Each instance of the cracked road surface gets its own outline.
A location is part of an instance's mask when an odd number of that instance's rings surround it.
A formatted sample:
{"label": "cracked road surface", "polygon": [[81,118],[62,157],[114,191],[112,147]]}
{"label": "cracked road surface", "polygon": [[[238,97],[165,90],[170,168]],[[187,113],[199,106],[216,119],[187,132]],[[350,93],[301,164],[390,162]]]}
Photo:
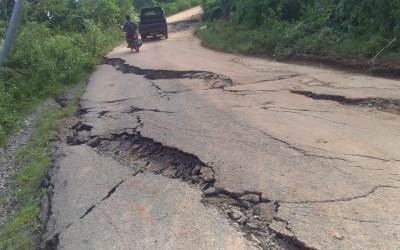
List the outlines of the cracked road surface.
{"label": "cracked road surface", "polygon": [[[75,127],[75,134],[59,150],[63,156],[58,159],[51,181],[53,186],[47,231],[44,237],[49,247],[64,249],[251,249],[255,248],[322,249],[399,249],[400,235],[400,81],[391,80],[322,68],[274,62],[266,60],[216,52],[203,48],[190,29],[180,29],[177,23],[169,39],[145,43],[140,54],[132,54],[123,46],[114,49],[91,76],[86,94],[81,99],[81,123]],[[175,22],[186,16],[174,16]]]}
{"label": "cracked road surface", "polygon": [[92,149],[86,146],[76,146],[62,149],[65,156],[59,163],[52,202],[53,206],[53,213],[47,227],[53,232],[57,232],[58,244],[59,249],[160,249],[160,245],[164,249],[251,249],[251,244],[247,243],[241,236],[215,209],[204,206],[201,202],[201,192],[180,181],[168,179],[160,175],[146,174],[120,164],[116,161],[107,157],[101,157]]}

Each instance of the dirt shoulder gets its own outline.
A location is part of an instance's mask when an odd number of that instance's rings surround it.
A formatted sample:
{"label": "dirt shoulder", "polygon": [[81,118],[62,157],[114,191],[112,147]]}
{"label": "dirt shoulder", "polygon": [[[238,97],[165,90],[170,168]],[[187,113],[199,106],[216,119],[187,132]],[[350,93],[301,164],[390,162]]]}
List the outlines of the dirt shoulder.
{"label": "dirt shoulder", "polygon": [[[274,56],[274,49],[267,50],[269,49],[264,48],[259,52],[255,52],[256,48],[251,48],[252,45],[245,44],[241,45],[239,41],[232,40],[232,39],[223,37],[214,30],[210,31],[210,23],[201,23],[197,26],[195,36],[202,41],[202,45],[206,48],[221,52],[226,52],[246,56],[288,63],[293,63],[303,65],[308,65],[318,67],[322,67],[357,73],[367,74],[374,76],[390,78],[400,78],[400,65],[399,60],[389,59],[384,56],[379,56],[376,58],[369,58],[353,56],[326,55],[312,54],[297,52],[292,52],[288,55],[282,55]],[[223,32],[223,30],[218,30],[218,32]],[[249,36],[252,34],[246,34]]]}
{"label": "dirt shoulder", "polygon": [[56,100],[50,99],[42,104],[30,115],[25,120],[24,125],[15,135],[11,137],[7,146],[1,149],[0,160],[0,181],[1,187],[0,191],[2,198],[0,202],[0,249],[34,249],[38,246],[43,223],[42,219],[46,217],[46,213],[40,215],[41,207],[47,206],[46,199],[42,199],[45,190],[49,188],[46,178],[47,170],[51,167],[52,163],[51,146],[56,137],[54,133],[57,123],[64,117],[70,115],[75,112],[77,103],[77,98],[83,92],[84,84],[78,84],[70,90],[70,92],[62,98]]}
{"label": "dirt shoulder", "polygon": [[[283,58],[278,59],[274,57],[269,53],[240,53],[233,51],[230,49],[223,49],[208,45],[202,42],[202,46],[215,51],[232,53],[233,54],[269,60],[285,63],[289,63],[301,65],[305,65],[330,69],[345,71],[353,73],[371,75],[371,76],[382,77],[393,79],[398,79],[400,76],[400,64],[398,61],[390,60],[379,60],[373,64],[369,59],[355,57],[351,58],[322,56],[307,54],[296,54]],[[196,37],[200,40],[203,38],[195,33]],[[196,26],[196,24],[192,24],[192,28]]]}
{"label": "dirt shoulder", "polygon": [[294,55],[283,61],[288,62],[298,63],[304,65],[327,66],[335,69],[353,72],[356,73],[362,73],[380,77],[395,78],[400,78],[400,63],[397,61],[384,61],[379,60],[374,63],[367,59],[353,58],[333,57],[319,56],[315,55],[297,54],[299,55]]}

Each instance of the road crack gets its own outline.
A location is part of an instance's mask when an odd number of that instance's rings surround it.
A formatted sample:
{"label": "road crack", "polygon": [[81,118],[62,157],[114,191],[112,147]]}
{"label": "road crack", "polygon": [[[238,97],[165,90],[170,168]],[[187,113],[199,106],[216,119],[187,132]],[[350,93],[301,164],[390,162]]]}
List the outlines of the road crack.
{"label": "road crack", "polygon": [[121,112],[123,113],[130,114],[134,114],[140,112],[151,112],[160,113],[173,114],[176,112],[168,111],[164,111],[157,109],[149,109],[139,108],[134,106],[130,106],[132,107],[127,111]]}
{"label": "road crack", "polygon": [[279,91],[281,90],[240,90],[230,89],[222,88],[223,91],[231,93],[235,95],[239,95],[243,96],[252,94],[267,93],[274,93]]}
{"label": "road crack", "polygon": [[47,250],[57,250],[58,248],[58,244],[59,246],[60,238],[59,240],[60,233],[56,233],[51,239],[47,241],[45,245],[42,249]]}
{"label": "road crack", "polygon": [[396,99],[374,98],[350,98],[343,96],[339,95],[325,94],[320,94],[309,91],[291,90],[290,92],[294,94],[305,96],[312,99],[317,100],[323,100],[334,101],[339,103],[343,105],[351,106],[355,106],[369,108],[374,108],[377,110],[396,114],[400,114],[400,99]]}
{"label": "road crack", "polygon": [[364,89],[381,90],[388,90],[399,91],[400,89],[400,88],[393,87],[393,88],[388,87],[378,88],[380,87],[367,86],[361,87],[363,86],[346,87],[342,86],[338,86],[334,85],[339,83],[337,82],[328,82],[312,77],[308,76],[310,80],[304,80],[299,82],[299,83],[308,87],[325,87],[338,90],[360,90]]}
{"label": "road crack", "polygon": [[130,100],[134,100],[138,98],[122,98],[124,99],[120,99],[107,101],[100,102],[100,103],[109,104],[117,103],[126,101]]}
{"label": "road crack", "polygon": [[[366,193],[361,195],[335,199],[308,201],[287,201],[271,200],[263,196],[261,192],[249,190],[237,193],[215,186],[215,172],[211,163],[204,163],[196,156],[175,148],[164,145],[151,138],[144,137],[136,128],[130,128],[117,131],[110,136],[100,137],[96,136],[98,141],[97,145],[92,145],[99,153],[111,156],[115,159],[124,163],[129,162],[136,162],[142,165],[144,170],[175,179],[180,179],[192,185],[199,187],[203,194],[202,202],[206,205],[217,207],[232,223],[237,224],[247,239],[254,242],[264,249],[268,249],[277,244],[288,244],[295,249],[314,249],[300,240],[291,230],[289,222],[278,216],[280,204],[309,204],[326,203],[345,202],[368,197],[382,188],[400,188],[395,186],[382,185],[376,186]],[[325,156],[313,155],[306,151],[278,138],[268,135],[272,139],[284,144],[290,148],[302,153],[307,156],[346,161],[345,159]],[[288,234],[270,226],[277,221],[283,222]],[[77,134],[86,132],[84,128],[91,127],[80,124],[74,127]],[[123,182],[123,181],[114,186],[108,193],[102,201],[110,197]],[[89,208],[85,216],[93,210],[95,206]],[[82,145],[89,142],[82,141]]]}
{"label": "road crack", "polygon": [[[86,144],[94,148],[102,155],[110,156],[123,163],[130,162],[135,162],[141,165],[145,171],[175,179],[179,179],[199,188],[203,193],[203,197],[202,202],[206,205],[217,207],[224,215],[241,229],[247,239],[254,242],[264,249],[270,249],[277,244],[287,244],[291,245],[296,249],[309,249],[301,244],[296,239],[277,235],[269,226],[272,222],[277,212],[277,203],[264,197],[261,192],[249,190],[241,192],[234,192],[215,186],[215,172],[213,168],[213,163],[204,163],[196,156],[178,149],[164,145],[150,138],[145,137],[135,128],[130,128],[117,131],[104,137],[94,136],[87,137],[84,131],[75,131],[74,134],[82,144]],[[112,187],[104,199],[112,195],[115,191],[126,179]],[[103,201],[100,202],[89,208],[81,219],[94,210],[97,205]],[[83,138],[79,138],[80,133],[84,134]],[[94,144],[90,142],[94,140],[98,142]],[[78,128],[83,125],[73,127]]]}
{"label": "road crack", "polygon": [[355,157],[366,158],[370,159],[375,160],[386,162],[400,162],[400,160],[396,159],[386,159],[378,157],[371,156],[358,154],[344,154],[346,155]]}
{"label": "road crack", "polygon": [[[106,56],[103,60],[103,64],[110,65],[116,68],[116,70],[125,73],[129,73],[137,75],[141,75],[150,80],[173,79],[202,79],[207,81],[212,82],[211,89],[217,89],[222,88],[228,86],[232,86],[233,84],[232,80],[228,77],[223,75],[207,71],[203,71],[189,70],[185,71],[171,70],[166,70],[144,69],[134,66],[127,64],[126,61],[120,58],[106,58]],[[159,86],[158,90],[162,90]]]}
{"label": "road crack", "polygon": [[[79,220],[83,220],[88,215],[97,207],[103,202],[112,196],[117,190],[120,186],[130,178],[135,176],[143,172],[140,170],[138,171],[137,171],[132,175],[127,178],[122,180],[112,187],[107,193],[100,201],[86,209],[86,210],[83,215],[79,217]],[[48,250],[57,250],[60,240],[60,236],[63,232],[71,227],[76,221],[72,221],[74,222],[69,223],[64,229],[54,234],[53,237],[45,242],[43,247],[39,248],[41,249]]]}
{"label": "road crack", "polygon": [[[289,221],[286,220],[277,216],[275,216],[274,219],[274,221],[283,223],[283,226],[281,230],[273,230],[275,234],[276,234],[280,237],[285,239],[290,242],[299,249],[313,250],[317,250],[316,249],[305,244],[304,242],[300,241],[296,235],[291,228],[290,225]],[[281,231],[284,227],[289,233],[290,234]]]}
{"label": "road crack", "polygon": [[333,199],[322,200],[308,201],[279,201],[280,203],[291,204],[310,204],[323,203],[327,203],[346,202],[351,201],[359,199],[366,198],[371,195],[378,191],[380,189],[385,188],[400,189],[400,187],[387,185],[378,185],[374,187],[371,190],[364,194],[356,196],[343,198]]}
{"label": "road crack", "polygon": [[301,109],[288,108],[273,106],[263,106],[262,109],[279,112],[284,112],[288,111],[293,112],[306,112],[323,113],[334,113],[333,111],[323,110],[319,110]]}
{"label": "road crack", "polygon": [[301,76],[301,74],[290,74],[286,75],[283,75],[270,78],[264,79],[254,82],[248,83],[251,84],[255,84],[267,82],[271,82],[285,80],[295,78]]}
{"label": "road crack", "polygon": [[83,219],[89,214],[99,205],[104,201],[111,197],[123,183],[124,183],[131,177],[133,177],[142,172],[143,171],[138,171],[133,174],[133,175],[128,178],[122,180],[115,185],[108,191],[107,195],[103,198],[97,203],[89,207],[81,217],[80,215],[80,219]]}
{"label": "road crack", "polygon": [[267,132],[260,130],[261,134],[262,133],[269,138],[273,140],[281,143],[285,145],[286,147],[302,154],[305,156],[309,157],[313,157],[318,158],[330,160],[337,160],[346,162],[350,162],[347,159],[338,157],[326,156],[321,155],[313,154],[308,151],[298,147],[298,146],[293,145],[290,143],[282,139],[280,139],[267,133]]}

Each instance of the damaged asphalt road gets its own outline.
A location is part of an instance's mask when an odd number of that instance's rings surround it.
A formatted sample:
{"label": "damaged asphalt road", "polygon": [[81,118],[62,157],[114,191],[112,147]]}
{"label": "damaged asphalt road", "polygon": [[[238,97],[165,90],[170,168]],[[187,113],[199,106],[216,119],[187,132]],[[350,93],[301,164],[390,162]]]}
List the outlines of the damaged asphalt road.
{"label": "damaged asphalt road", "polygon": [[215,52],[202,48],[190,29],[172,33],[170,39],[146,43],[140,54],[130,54],[123,45],[113,50],[91,76],[86,94],[82,97],[80,117],[71,126],[69,133],[58,145],[58,156],[51,174],[47,224],[42,247],[52,249],[397,249],[400,238],[400,150],[399,81],[352,74],[326,69],[287,64]]}

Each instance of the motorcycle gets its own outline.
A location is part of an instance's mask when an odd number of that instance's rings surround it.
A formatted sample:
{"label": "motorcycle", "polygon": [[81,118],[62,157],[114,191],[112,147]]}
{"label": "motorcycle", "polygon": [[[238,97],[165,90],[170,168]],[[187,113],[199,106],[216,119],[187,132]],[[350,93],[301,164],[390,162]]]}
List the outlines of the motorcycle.
{"label": "motorcycle", "polygon": [[132,49],[131,50],[131,51],[136,50],[134,51],[139,52],[140,48],[142,45],[142,40],[140,35],[136,34],[134,35],[130,38],[129,38],[127,42],[128,42],[128,48]]}

